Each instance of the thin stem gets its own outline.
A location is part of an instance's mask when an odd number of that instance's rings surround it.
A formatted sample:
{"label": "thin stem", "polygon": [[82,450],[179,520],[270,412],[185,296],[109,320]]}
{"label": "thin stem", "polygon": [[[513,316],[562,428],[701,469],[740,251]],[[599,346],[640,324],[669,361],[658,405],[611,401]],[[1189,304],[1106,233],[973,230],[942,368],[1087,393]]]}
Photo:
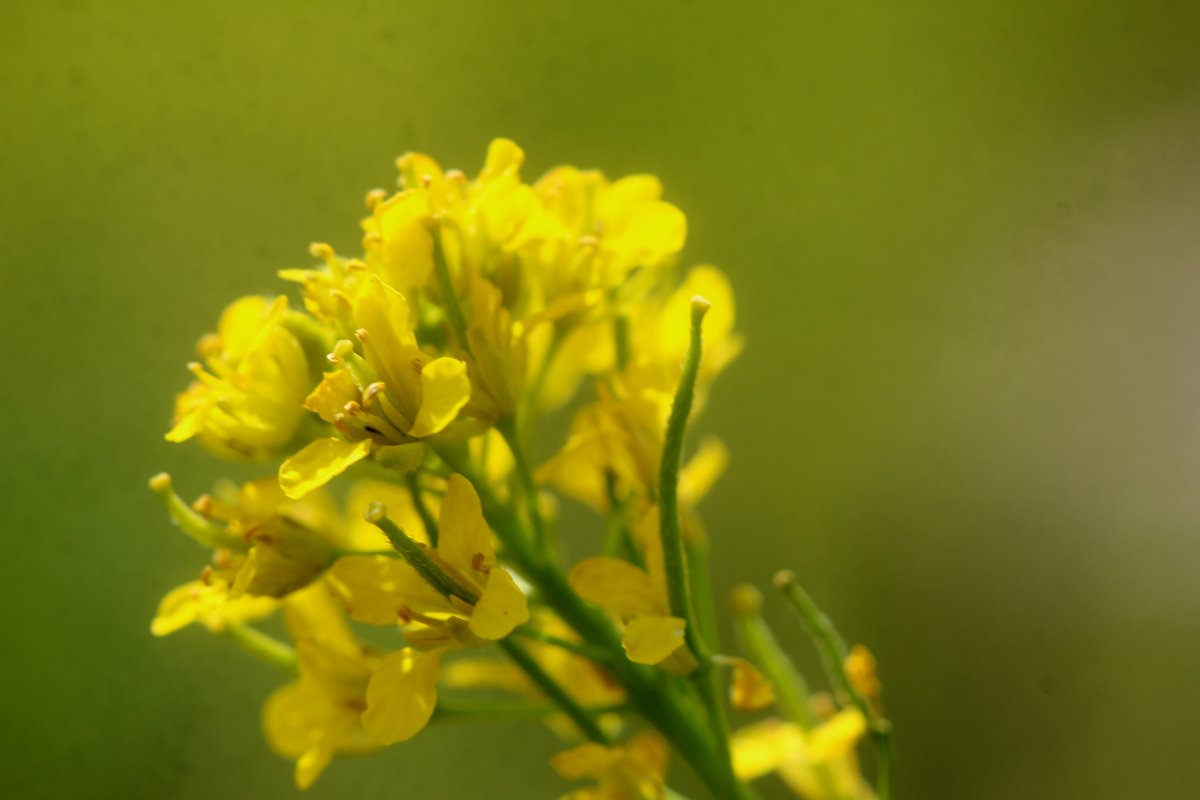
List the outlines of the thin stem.
{"label": "thin stem", "polygon": [[588,738],[600,744],[610,744],[611,740],[589,713],[576,703],[574,699],[548,674],[542,668],[523,646],[510,637],[496,642],[506,653],[557,706],[562,709]]}
{"label": "thin stem", "polygon": [[513,633],[522,637],[551,645],[604,665],[609,664],[612,660],[610,654],[603,649],[582,643],[571,641],[545,632],[526,624],[517,627]]}
{"label": "thin stem", "polygon": [[520,483],[526,511],[534,536],[534,541],[537,546],[544,548],[548,545],[544,519],[539,506],[537,489],[524,445],[522,441],[515,417],[510,417],[497,423],[496,429],[501,433],[513,456],[515,471]]}
{"label": "thin stem", "polygon": [[237,621],[228,620],[219,632],[226,638],[234,642],[244,651],[264,662],[290,675],[297,675],[297,656],[293,647],[253,627]]}
{"label": "thin stem", "polygon": [[439,532],[438,525],[426,503],[420,485],[417,471],[405,473],[405,482],[411,495],[414,507],[425,529],[431,545],[436,548],[438,544]]}
{"label": "thin stem", "polygon": [[[438,703],[435,709],[434,718],[449,721],[482,719],[486,718],[503,719],[542,718],[563,712],[558,706],[544,703],[533,703],[523,700],[470,700],[439,697]],[[595,714],[619,713],[628,709],[625,705],[618,704],[583,707],[586,712]]]}
{"label": "thin stem", "polygon": [[799,614],[809,631],[818,649],[830,683],[843,693],[858,709],[867,721],[876,752],[878,772],[876,789],[879,800],[888,800],[890,793],[892,758],[890,736],[892,727],[854,686],[845,669],[845,660],[849,650],[828,616],[821,611],[809,595],[799,584],[793,572],[785,570],[775,575],[775,583]]}

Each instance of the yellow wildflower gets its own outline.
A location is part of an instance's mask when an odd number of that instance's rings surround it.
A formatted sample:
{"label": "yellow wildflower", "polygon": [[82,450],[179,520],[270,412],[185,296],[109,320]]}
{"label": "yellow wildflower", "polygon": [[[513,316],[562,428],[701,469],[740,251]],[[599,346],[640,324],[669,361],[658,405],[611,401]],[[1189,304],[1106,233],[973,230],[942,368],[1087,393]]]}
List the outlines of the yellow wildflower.
{"label": "yellow wildflower", "polygon": [[335,426],[345,438],[330,437],[314,441],[280,465],[279,483],[289,497],[298,498],[321,486],[373,452],[379,460],[403,470],[416,468],[421,459],[420,441],[443,431],[468,401],[471,391],[465,363],[450,357],[429,358],[417,345],[407,300],[397,291],[372,274],[363,286],[352,311],[363,356],[357,355],[348,341],[342,341],[332,358],[340,367],[329,373],[308,397],[304,406]]}
{"label": "yellow wildflower", "polygon": [[240,623],[253,621],[267,616],[274,612],[277,603],[273,598],[246,596],[231,599],[229,583],[207,572],[207,577],[184,584],[169,592],[160,603],[157,613],[151,624],[151,632],[156,636],[164,636],[196,623],[204,625],[210,632],[219,633],[231,622]]}
{"label": "yellow wildflower", "polygon": [[365,709],[368,681],[382,660],[357,641],[323,586],[318,583],[290,596],[285,602],[285,620],[297,647],[300,679],[273,692],[264,705],[262,721],[266,740],[276,752],[295,761],[295,783],[299,789],[308,789],[336,755],[357,755],[378,751],[384,746],[364,731],[361,717]]}
{"label": "yellow wildflower", "polygon": [[[570,571],[569,580],[578,595],[608,610],[624,624],[623,645],[629,659],[637,663],[658,664],[680,650],[684,643],[685,620],[670,613],[661,545],[658,535],[658,515],[656,507],[646,514],[638,528],[647,570],[617,558],[600,556],[583,559]],[[688,663],[686,650],[679,653],[683,660],[676,664],[678,671],[687,672],[695,663]]]}
{"label": "yellow wildflower", "polygon": [[552,767],[566,780],[592,779],[598,782],[595,787],[577,790],[564,796],[564,800],[661,800],[666,797],[664,780],[669,754],[666,744],[657,734],[647,731],[637,735],[625,745],[607,746],[594,743],[584,744],[558,754],[551,761]]}
{"label": "yellow wildflower", "polygon": [[254,296],[237,300],[222,313],[217,332],[202,339],[197,349],[204,362],[188,365],[197,380],[177,397],[173,427],[165,436],[169,441],[180,442],[195,438],[216,454],[233,459],[264,460],[291,441],[304,415],[303,400],[311,387],[309,367],[301,342],[282,324],[288,306],[283,296],[271,301]]}
{"label": "yellow wildflower", "polygon": [[803,730],[800,726],[773,718],[759,722],[736,731],[731,740],[734,769],[740,779],[750,781],[774,772],[800,797],[810,800],[837,800],[842,797],[857,800],[873,800],[874,794],[862,778],[854,756],[854,747],[867,730],[867,722],[857,708],[851,707],[839,712],[810,731]]}
{"label": "yellow wildflower", "polygon": [[[442,651],[502,638],[530,618],[526,598],[508,571],[497,565],[489,528],[483,518],[479,500],[470,483],[457,474],[450,477],[439,514],[439,547],[428,551],[427,558],[456,584],[458,594],[447,597],[433,587],[425,574],[404,559],[359,556],[340,559],[328,577],[352,618],[376,624],[399,623],[406,626],[405,636],[413,646],[387,656],[371,678],[363,724],[373,737],[388,744],[414,736],[427,722],[435,704]],[[382,523],[381,509],[377,506],[375,518]]]}

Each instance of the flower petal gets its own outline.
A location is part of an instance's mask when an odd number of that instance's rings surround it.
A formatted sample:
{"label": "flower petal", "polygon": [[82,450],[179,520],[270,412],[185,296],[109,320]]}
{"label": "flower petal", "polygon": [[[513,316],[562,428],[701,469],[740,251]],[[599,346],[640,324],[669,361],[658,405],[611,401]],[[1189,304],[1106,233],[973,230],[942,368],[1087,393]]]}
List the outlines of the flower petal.
{"label": "flower petal", "polygon": [[461,475],[455,474],[449,478],[440,513],[438,554],[451,566],[468,576],[480,572],[479,567],[487,567],[495,563],[490,531],[484,518],[479,498],[470,482]]}
{"label": "flower petal", "polygon": [[494,566],[489,573],[487,584],[475,606],[469,621],[469,629],[482,639],[497,640],[509,634],[517,626],[529,620],[530,616],[526,597],[507,570]]}
{"label": "flower petal", "polygon": [[623,645],[629,659],[636,663],[653,665],[661,662],[681,647],[684,642],[685,621],[679,617],[668,616],[646,615],[637,617],[628,623],[624,631]]}
{"label": "flower petal", "polygon": [[421,402],[413,427],[408,431],[408,435],[417,438],[422,438],[442,430],[454,419],[458,412],[470,399],[470,384],[465,363],[454,358],[442,357],[425,364],[420,374],[421,390]]}
{"label": "flower petal", "polygon": [[356,621],[377,625],[394,625],[404,621],[407,610],[424,613],[453,611],[453,607],[409,565],[401,559],[384,556],[347,556],[339,559],[327,572],[326,581],[334,595],[341,601],[348,615]]}
{"label": "flower petal", "polygon": [[298,499],[329,481],[366,456],[370,453],[371,444],[370,440],[353,443],[334,438],[324,438],[313,442],[281,464],[279,472],[279,484],[289,498]]}
{"label": "flower petal", "polygon": [[641,615],[652,615],[666,610],[648,574],[633,564],[612,557],[590,557],[582,560],[572,569],[568,579],[571,585],[581,597],[602,607],[626,621]]}
{"label": "flower petal", "polygon": [[421,730],[431,718],[437,702],[437,681],[440,670],[441,651],[423,652],[410,647],[392,653],[383,660],[371,678],[366,693],[367,708],[362,715],[362,723],[366,732],[383,744],[391,744],[409,739]]}

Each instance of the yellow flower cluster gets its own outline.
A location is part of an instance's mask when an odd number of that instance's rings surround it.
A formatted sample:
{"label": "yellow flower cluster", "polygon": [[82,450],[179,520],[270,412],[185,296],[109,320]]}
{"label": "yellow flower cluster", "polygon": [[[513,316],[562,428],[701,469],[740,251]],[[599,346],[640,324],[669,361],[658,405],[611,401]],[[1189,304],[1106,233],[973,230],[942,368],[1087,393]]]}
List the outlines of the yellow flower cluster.
{"label": "yellow flower cluster", "polygon": [[[299,288],[301,299],[241,297],[222,313],[216,332],[201,339],[191,385],[178,395],[168,441],[196,440],[219,457],[272,465],[275,474],[237,486],[222,484],[189,506],[163,474],[150,481],[178,527],[213,553],[198,579],[167,593],[151,626],[158,636],[198,623],[294,677],[268,699],[262,715],[266,737],[276,752],[295,760],[295,783],[307,788],[336,756],[370,753],[414,736],[436,717],[506,713],[541,716],[565,737],[589,739],[553,759],[562,777],[596,781],[572,797],[666,798],[665,771],[672,747],[718,796],[745,797],[745,781],[776,770],[805,798],[868,798],[853,758],[853,746],[878,720],[849,704],[820,726],[770,720],[734,735],[727,731],[723,669],[731,665],[728,693],[736,710],[775,705],[780,680],[754,660],[718,655],[706,587],[686,577],[702,575],[707,546],[696,507],[727,465],[725,446],[709,438],[684,463],[683,438],[689,415],[703,406],[711,382],[740,352],[731,286],[715,266],[679,267],[687,222],[652,175],[610,180],[598,172],[558,166],[531,184],[520,178],[524,154],[512,141],[497,139],[474,179],[415,152],[399,158],[399,192],[369,192],[360,254],[345,255],[322,243],[310,247],[315,264],[279,273]],[[593,507],[606,521],[601,553],[564,564],[553,492]],[[531,444],[544,416],[570,411],[569,435],[538,465],[531,460]],[[873,661],[857,650],[848,666],[874,704]],[[289,642],[269,636],[256,622],[281,614]],[[625,728],[639,719],[645,730],[625,737]]]}

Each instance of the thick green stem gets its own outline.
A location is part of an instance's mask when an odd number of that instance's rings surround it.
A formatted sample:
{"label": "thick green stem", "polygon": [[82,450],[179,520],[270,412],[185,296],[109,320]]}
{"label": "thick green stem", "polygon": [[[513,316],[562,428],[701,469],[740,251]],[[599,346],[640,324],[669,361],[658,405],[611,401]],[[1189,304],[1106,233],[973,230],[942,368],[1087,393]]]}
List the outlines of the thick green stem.
{"label": "thick green stem", "polygon": [[879,800],[888,800],[890,795],[891,773],[891,723],[881,715],[854,686],[845,669],[845,660],[849,650],[828,616],[822,612],[805,590],[800,586],[792,572],[784,570],[775,576],[775,583],[799,614],[809,631],[818,649],[830,683],[846,696],[867,721],[876,752],[877,764],[877,793]]}

